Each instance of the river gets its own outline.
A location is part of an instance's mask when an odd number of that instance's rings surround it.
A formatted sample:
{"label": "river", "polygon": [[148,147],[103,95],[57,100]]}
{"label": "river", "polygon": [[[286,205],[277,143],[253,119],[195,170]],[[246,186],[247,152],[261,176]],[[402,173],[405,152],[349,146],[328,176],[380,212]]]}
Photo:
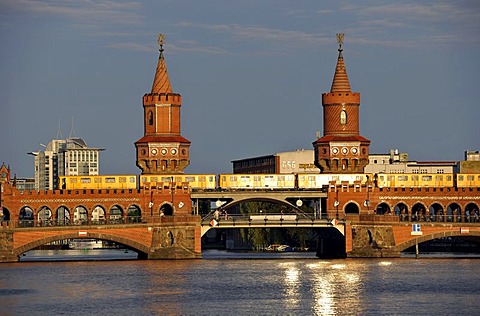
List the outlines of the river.
{"label": "river", "polygon": [[203,252],[203,260],[164,260],[158,261],[134,260],[137,253],[103,249],[99,250],[31,251],[17,263],[0,264],[0,315],[283,315],[477,315],[480,309],[480,258],[465,256],[458,257],[422,254],[418,260],[411,255],[395,259],[345,259],[325,260],[316,258],[313,253],[240,253],[212,250]]}

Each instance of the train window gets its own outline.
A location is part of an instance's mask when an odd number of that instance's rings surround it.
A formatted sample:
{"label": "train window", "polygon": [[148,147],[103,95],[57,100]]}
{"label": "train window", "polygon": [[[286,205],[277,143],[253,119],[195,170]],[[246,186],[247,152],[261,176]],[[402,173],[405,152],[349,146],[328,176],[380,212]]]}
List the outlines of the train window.
{"label": "train window", "polygon": [[106,177],[108,178],[105,178],[105,183],[115,183],[115,178],[110,177]]}
{"label": "train window", "polygon": [[120,183],[125,183],[126,181],[126,177],[120,177],[119,180]]}
{"label": "train window", "polygon": [[[190,176],[186,176],[185,178],[185,182],[195,182],[195,177]],[[199,177],[199,181],[201,182],[201,178],[203,177]]]}
{"label": "train window", "polygon": [[77,179],[75,178],[70,179],[71,181],[69,182],[73,183],[77,183]]}
{"label": "train window", "polygon": [[408,181],[408,176],[398,176],[398,180],[401,181]]}
{"label": "train window", "polygon": [[261,176],[254,176],[254,181],[260,181],[261,180]]}
{"label": "train window", "polygon": [[250,176],[241,176],[241,179],[250,179]]}
{"label": "train window", "polygon": [[230,176],[230,181],[237,181],[237,177],[235,176]]}
{"label": "train window", "polygon": [[91,179],[89,178],[82,178],[80,179],[81,183],[91,183]]}
{"label": "train window", "polygon": [[439,175],[441,176],[437,175],[435,178],[436,181],[443,181],[443,176]]}
{"label": "train window", "polygon": [[432,180],[432,176],[427,175],[423,175],[425,176],[422,176],[422,181],[431,181]]}
{"label": "train window", "polygon": [[447,181],[451,181],[452,180],[452,176],[448,175],[447,174],[446,179]]}
{"label": "train window", "polygon": [[413,176],[412,177],[413,182],[414,181],[418,181],[419,180],[419,176],[417,175]]}
{"label": "train window", "polygon": [[458,178],[459,181],[464,181],[464,176],[463,175],[459,175]]}
{"label": "train window", "polygon": [[135,183],[135,177],[130,177],[129,179],[130,183]]}
{"label": "train window", "polygon": [[285,181],[285,176],[278,176],[278,180],[281,181]]}
{"label": "train window", "polygon": [[200,176],[198,179],[199,182],[205,182],[206,181],[206,177],[204,176]]}
{"label": "train window", "polygon": [[472,175],[467,175],[467,181],[474,181],[474,176]]}

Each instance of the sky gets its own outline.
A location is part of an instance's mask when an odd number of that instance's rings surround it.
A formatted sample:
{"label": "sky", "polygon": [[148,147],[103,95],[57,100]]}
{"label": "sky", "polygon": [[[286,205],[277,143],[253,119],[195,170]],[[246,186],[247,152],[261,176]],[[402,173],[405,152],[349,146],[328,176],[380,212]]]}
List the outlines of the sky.
{"label": "sky", "polygon": [[158,55],[157,33],[166,34],[165,57],[173,92],[183,95],[181,135],[191,141],[189,166],[185,173],[232,173],[232,160],[300,149],[313,149],[317,131],[323,132],[321,94],[330,91],[338,53],[336,33],[345,33],[343,54],[352,91],[361,93],[360,118],[360,134],[371,140],[370,153],[387,153],[391,149],[407,152],[411,161],[463,161],[465,150],[480,150],[480,4],[478,0],[464,1],[426,0],[364,1],[210,0],[196,1],[176,0],[138,1],[89,0],[0,0],[0,162],[9,165],[16,177],[34,177],[33,157],[27,153],[41,150],[52,139],[75,136],[83,139],[89,147],[102,148],[100,174],[140,174],[136,162],[134,142],[143,136],[143,95],[151,91]]}

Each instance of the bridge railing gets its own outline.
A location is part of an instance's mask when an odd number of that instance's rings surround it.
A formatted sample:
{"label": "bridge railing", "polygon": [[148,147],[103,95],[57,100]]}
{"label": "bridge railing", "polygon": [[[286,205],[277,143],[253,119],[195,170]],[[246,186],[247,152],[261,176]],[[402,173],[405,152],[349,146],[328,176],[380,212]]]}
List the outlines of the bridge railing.
{"label": "bridge railing", "polygon": [[240,222],[257,223],[261,222],[266,223],[272,222],[279,223],[286,222],[313,221],[316,219],[312,216],[310,216],[295,214],[270,213],[266,214],[219,214],[217,217],[213,212],[201,218],[202,225],[208,224],[212,225],[212,220],[214,220],[218,223],[224,223],[226,222],[231,223]]}

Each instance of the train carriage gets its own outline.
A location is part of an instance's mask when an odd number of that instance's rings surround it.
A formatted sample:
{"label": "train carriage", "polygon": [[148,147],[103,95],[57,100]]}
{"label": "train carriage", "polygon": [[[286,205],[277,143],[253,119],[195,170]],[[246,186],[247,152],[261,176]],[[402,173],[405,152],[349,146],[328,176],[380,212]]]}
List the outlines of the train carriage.
{"label": "train carriage", "polygon": [[167,187],[171,182],[180,183],[188,183],[190,189],[197,190],[214,190],[216,187],[216,174],[166,174],[164,175],[140,175],[140,179],[139,183],[141,189],[148,187],[157,187],[168,183]]}
{"label": "train carriage", "polygon": [[338,185],[347,182],[352,185],[356,183],[363,185],[370,179],[372,180],[372,174],[298,174],[298,189],[319,189],[325,186],[327,186],[333,182]]}
{"label": "train carriage", "polygon": [[133,174],[126,174],[124,175],[93,175],[71,176],[59,176],[59,185],[60,189],[72,190],[75,189],[92,189],[96,190],[107,189],[137,189],[137,176]]}
{"label": "train carriage", "polygon": [[456,186],[459,188],[476,188],[480,187],[480,174],[456,174]]}
{"label": "train carriage", "polygon": [[223,189],[294,189],[296,180],[294,174],[221,174],[219,177],[219,187]]}
{"label": "train carriage", "polygon": [[381,188],[386,187],[384,188],[419,187],[454,187],[454,179],[453,174],[388,174],[380,173],[375,175],[376,185]]}

